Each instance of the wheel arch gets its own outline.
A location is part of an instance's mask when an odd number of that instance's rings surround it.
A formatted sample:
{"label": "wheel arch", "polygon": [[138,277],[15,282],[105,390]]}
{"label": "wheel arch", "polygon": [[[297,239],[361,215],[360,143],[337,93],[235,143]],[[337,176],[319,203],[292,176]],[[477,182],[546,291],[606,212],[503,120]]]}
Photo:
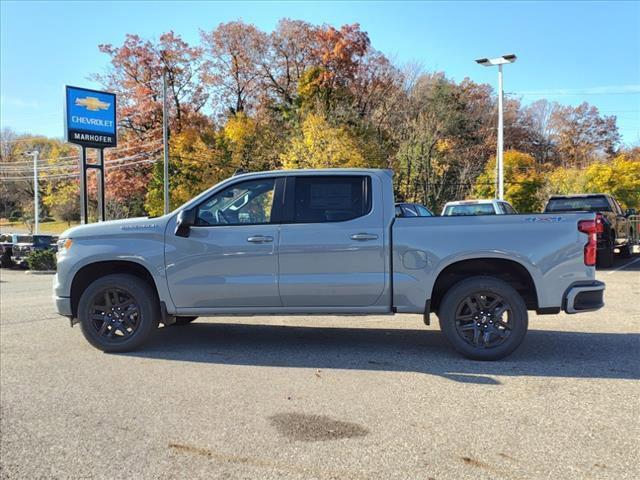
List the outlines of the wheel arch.
{"label": "wheel arch", "polygon": [[73,317],[77,317],[78,306],[80,298],[86,287],[98,278],[113,274],[128,274],[134,276],[147,283],[152,289],[156,296],[155,300],[159,303],[159,294],[157,285],[153,277],[147,268],[139,263],[125,260],[111,260],[107,261],[97,261],[88,264],[79,269],[74,276],[71,285],[70,293],[72,313]]}
{"label": "wheel arch", "polygon": [[491,276],[504,281],[513,287],[523,298],[528,310],[537,310],[539,306],[539,298],[535,283],[531,274],[527,268],[519,262],[509,259],[489,257],[458,260],[443,268],[438,274],[433,286],[430,298],[430,310],[437,312],[443,297],[450,288],[460,281],[473,276]]}

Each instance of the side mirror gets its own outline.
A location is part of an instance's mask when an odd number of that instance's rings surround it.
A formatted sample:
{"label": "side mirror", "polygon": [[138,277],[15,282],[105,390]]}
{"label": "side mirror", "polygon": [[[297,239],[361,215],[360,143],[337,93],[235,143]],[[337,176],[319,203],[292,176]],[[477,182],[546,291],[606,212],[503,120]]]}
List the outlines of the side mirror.
{"label": "side mirror", "polygon": [[636,215],[636,210],[632,208],[630,208],[625,211],[627,217],[629,216]]}
{"label": "side mirror", "polygon": [[182,237],[188,237],[190,233],[190,227],[195,225],[196,221],[197,207],[192,207],[192,208],[181,211],[178,215],[176,224],[175,235]]}

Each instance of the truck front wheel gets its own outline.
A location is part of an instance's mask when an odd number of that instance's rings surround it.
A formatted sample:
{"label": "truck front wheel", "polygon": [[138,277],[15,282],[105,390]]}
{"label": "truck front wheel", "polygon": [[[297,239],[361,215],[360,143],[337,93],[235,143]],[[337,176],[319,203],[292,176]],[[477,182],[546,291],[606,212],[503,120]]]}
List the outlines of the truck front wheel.
{"label": "truck front wheel", "polygon": [[81,330],[87,341],[95,347],[105,352],[124,352],[136,349],[145,341],[157,327],[160,314],[158,303],[155,293],[147,283],[133,275],[123,274],[112,274],[100,278],[91,283],[82,294],[79,301],[77,314],[80,321]]}
{"label": "truck front wheel", "polygon": [[512,353],[523,341],[528,327],[528,317],[526,305],[518,292],[506,282],[493,277],[477,276],[462,281],[454,285],[443,298],[438,311],[440,327],[446,338],[456,350],[468,358],[476,360],[495,360],[503,358]]}

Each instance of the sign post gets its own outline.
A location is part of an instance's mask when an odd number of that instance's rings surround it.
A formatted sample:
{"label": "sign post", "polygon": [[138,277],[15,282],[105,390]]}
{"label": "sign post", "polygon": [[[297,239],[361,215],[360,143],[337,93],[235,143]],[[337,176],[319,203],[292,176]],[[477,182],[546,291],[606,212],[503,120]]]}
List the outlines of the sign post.
{"label": "sign post", "polygon": [[[65,86],[65,140],[81,147],[80,164],[80,211],[81,221],[84,225],[88,222],[87,179],[87,171],[92,168],[100,171],[100,177],[98,183],[98,213],[100,222],[105,220],[105,215],[104,148],[112,148],[117,145],[116,118],[116,94],[71,86]],[[87,163],[87,148],[93,148],[98,150],[98,163]]]}

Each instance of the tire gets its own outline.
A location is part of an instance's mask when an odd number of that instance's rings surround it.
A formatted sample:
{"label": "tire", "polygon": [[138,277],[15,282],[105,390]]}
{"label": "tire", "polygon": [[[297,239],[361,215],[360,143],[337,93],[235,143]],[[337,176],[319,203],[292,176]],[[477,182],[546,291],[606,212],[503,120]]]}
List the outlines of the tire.
{"label": "tire", "polygon": [[612,241],[610,237],[607,244],[607,248],[602,250],[597,251],[596,260],[597,266],[604,268],[609,268],[613,265],[614,261],[614,249]]}
{"label": "tire", "polygon": [[632,246],[630,242],[628,242],[625,246],[620,248],[620,253],[621,257],[626,258],[630,258],[632,255]]}
{"label": "tire", "polygon": [[197,316],[189,316],[187,317],[176,317],[175,321],[176,322],[171,325],[178,326],[183,326],[188,324],[192,322],[198,318]]}
{"label": "tire", "polygon": [[466,357],[475,360],[497,360],[508,356],[522,343],[528,328],[528,314],[526,306],[521,296],[515,289],[505,282],[496,278],[487,276],[479,276],[466,279],[456,284],[446,293],[440,305],[438,315],[441,330],[453,348]]}
{"label": "tire", "polygon": [[[145,282],[137,277],[126,274],[115,274],[102,277],[91,283],[81,296],[78,306],[78,315],[82,332],[89,343],[100,350],[111,353],[132,351],[141,346],[157,328],[160,315],[159,303],[155,291]],[[111,318],[111,323],[101,318]]]}

